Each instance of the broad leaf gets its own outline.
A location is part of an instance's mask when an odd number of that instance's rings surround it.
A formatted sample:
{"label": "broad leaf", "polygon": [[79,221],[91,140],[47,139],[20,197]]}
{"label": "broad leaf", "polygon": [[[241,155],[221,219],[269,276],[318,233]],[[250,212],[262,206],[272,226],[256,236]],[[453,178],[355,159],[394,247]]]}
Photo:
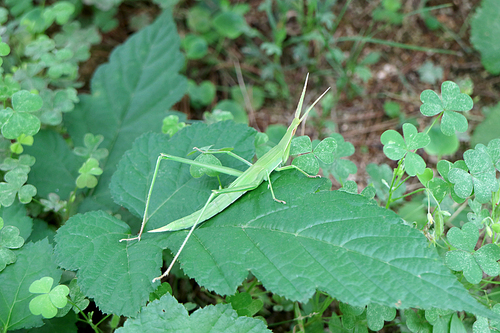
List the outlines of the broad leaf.
{"label": "broad leaf", "polygon": [[[475,301],[444,265],[434,250],[428,247],[427,239],[417,230],[405,225],[395,213],[380,207],[362,196],[338,191],[328,191],[331,185],[326,179],[310,179],[295,170],[272,174],[271,179],[276,196],[286,201],[285,205],[274,202],[265,183],[247,194],[195,230],[180,258],[183,270],[201,285],[222,295],[231,295],[248,275],[249,271],[261,281],[267,290],[292,300],[306,301],[319,289],[342,301],[358,307],[374,302],[392,307],[433,307],[467,311],[488,316],[493,314]],[[161,249],[165,246],[176,252],[188,231],[157,234],[145,234],[140,242],[117,242],[121,238],[126,238],[129,229],[124,222],[100,212],[74,216],[58,231],[56,252],[61,266],[78,272],[80,286],[86,295],[92,296],[103,311],[123,314],[138,311],[154,288],[150,278],[160,273]],[[171,217],[165,215],[165,224]],[[193,210],[197,208],[192,202]]]}
{"label": "broad leaf", "polygon": [[250,332],[254,333],[265,332],[270,332],[262,321],[258,319],[243,316],[239,317],[229,304],[224,304],[210,305],[196,311],[190,316],[185,307],[177,302],[170,294],[166,294],[159,300],[155,300],[142,309],[140,315],[135,319],[129,319],[125,322],[124,326],[116,331],[117,333],[150,332],[166,333],[187,332],[194,332],[205,333],[214,332],[241,333]]}
{"label": "broad leaf", "polygon": [[7,266],[4,271],[0,274],[0,300],[0,326],[5,327],[9,330],[14,330],[24,328],[38,327],[43,324],[41,316],[36,316],[31,314],[28,307],[31,299],[35,296],[29,292],[29,288],[32,282],[46,276],[52,277],[55,281],[59,281],[61,276],[61,272],[53,261],[52,251],[52,247],[46,239],[39,242],[26,244],[20,249],[16,251],[17,260],[15,264]]}
{"label": "broad leaf", "polygon": [[168,115],[167,110],[184,95],[186,88],[186,79],[177,74],[184,64],[184,59],[179,50],[180,42],[171,13],[166,11],[151,25],[132,36],[122,45],[113,50],[108,63],[99,67],[92,78],[91,85],[92,95],[79,95],[80,103],[76,105],[75,110],[65,116],[65,122],[76,146],[82,146],[85,133],[101,134],[105,137],[101,147],[108,149],[109,155],[103,164],[104,173],[100,176],[98,185],[93,192],[93,196],[85,201],[80,207],[81,212],[102,207],[108,210],[117,210],[109,194],[109,184],[118,162],[126,150],[130,148],[136,137],[148,131],[160,132],[163,118]]}

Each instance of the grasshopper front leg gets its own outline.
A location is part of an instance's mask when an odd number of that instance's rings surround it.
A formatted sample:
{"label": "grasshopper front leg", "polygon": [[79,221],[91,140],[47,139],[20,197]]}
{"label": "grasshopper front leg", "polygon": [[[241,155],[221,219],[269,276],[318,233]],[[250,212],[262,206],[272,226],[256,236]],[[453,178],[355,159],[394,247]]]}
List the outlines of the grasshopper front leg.
{"label": "grasshopper front leg", "polygon": [[[140,240],[149,217],[149,209],[150,201],[155,183],[158,173],[161,161],[165,159],[166,160],[171,160],[176,161],[182,163],[193,165],[210,169],[219,172],[226,174],[232,175],[238,177],[243,173],[242,171],[222,166],[201,163],[194,160],[179,157],[166,154],[160,154],[157,159],[151,183],[146,200],[145,209],[141,226],[138,236],[131,238],[121,239],[120,242],[125,241]],[[237,156],[236,154],[232,153],[230,154]],[[245,160],[247,164],[250,162]],[[242,158],[238,156],[242,161]]]}

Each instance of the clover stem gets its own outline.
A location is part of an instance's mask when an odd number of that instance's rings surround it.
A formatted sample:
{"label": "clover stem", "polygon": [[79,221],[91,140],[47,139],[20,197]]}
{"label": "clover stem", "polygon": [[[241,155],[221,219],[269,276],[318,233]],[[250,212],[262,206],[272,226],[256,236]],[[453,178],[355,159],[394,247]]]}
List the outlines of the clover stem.
{"label": "clover stem", "polygon": [[432,128],[441,117],[444,112],[444,111],[440,113],[439,116],[434,119],[432,123],[428,128],[425,133],[426,134],[428,134]]}

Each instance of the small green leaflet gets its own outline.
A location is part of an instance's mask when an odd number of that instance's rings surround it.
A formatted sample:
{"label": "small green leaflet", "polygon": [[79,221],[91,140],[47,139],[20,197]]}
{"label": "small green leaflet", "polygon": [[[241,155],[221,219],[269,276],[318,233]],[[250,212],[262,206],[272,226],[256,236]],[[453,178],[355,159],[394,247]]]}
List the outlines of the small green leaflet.
{"label": "small green leaflet", "polygon": [[56,316],[58,309],[61,309],[65,307],[67,303],[67,297],[70,290],[66,285],[57,285],[56,287],[52,288],[54,281],[52,277],[44,277],[31,283],[29,289],[30,293],[37,294],[42,294],[33,298],[30,302],[29,307],[31,312],[35,315],[41,315],[45,318],[52,318]]}
{"label": "small green leaflet", "polygon": [[36,135],[40,128],[40,120],[34,115],[32,113],[42,108],[43,102],[40,96],[29,92],[25,90],[21,90],[12,95],[12,109],[8,107],[5,109],[0,110],[0,117],[1,131],[3,136],[8,139],[15,139],[23,134],[30,136]]}

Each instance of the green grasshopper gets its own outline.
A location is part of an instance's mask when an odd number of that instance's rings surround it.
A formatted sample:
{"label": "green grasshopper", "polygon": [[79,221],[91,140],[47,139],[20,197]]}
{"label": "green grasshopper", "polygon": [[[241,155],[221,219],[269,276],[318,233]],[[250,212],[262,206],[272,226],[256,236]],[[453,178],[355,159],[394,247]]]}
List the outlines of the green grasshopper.
{"label": "green grasshopper", "polygon": [[140,240],[148,219],[148,211],[151,195],[158,172],[160,163],[163,159],[176,161],[235,176],[238,177],[226,188],[213,190],[203,208],[189,215],[174,221],[165,226],[147,232],[156,232],[175,231],[190,228],[189,232],[170,265],[164,274],[154,279],[153,282],[167,276],[197,225],[209,219],[225,209],[245,193],[255,189],[264,181],[268,181],[272,197],[277,202],[286,204],[286,202],[276,198],[270,180],[270,173],[274,171],[281,171],[289,169],[296,169],[305,175],[312,178],[320,176],[311,176],[296,166],[292,165],[280,167],[286,163],[289,157],[291,141],[299,125],[322,97],[327,93],[328,89],[308,108],[304,114],[300,117],[308,79],[307,75],[302,93],[292,122],[280,142],[265,154],[253,164],[227,150],[198,149],[194,149],[207,154],[226,153],[248,164],[249,168],[243,172],[239,170],[211,164],[202,163],[197,161],[165,154],[159,154],[155,168],[151,185],[149,189],[141,228],[137,237],[119,240],[121,241]]}

